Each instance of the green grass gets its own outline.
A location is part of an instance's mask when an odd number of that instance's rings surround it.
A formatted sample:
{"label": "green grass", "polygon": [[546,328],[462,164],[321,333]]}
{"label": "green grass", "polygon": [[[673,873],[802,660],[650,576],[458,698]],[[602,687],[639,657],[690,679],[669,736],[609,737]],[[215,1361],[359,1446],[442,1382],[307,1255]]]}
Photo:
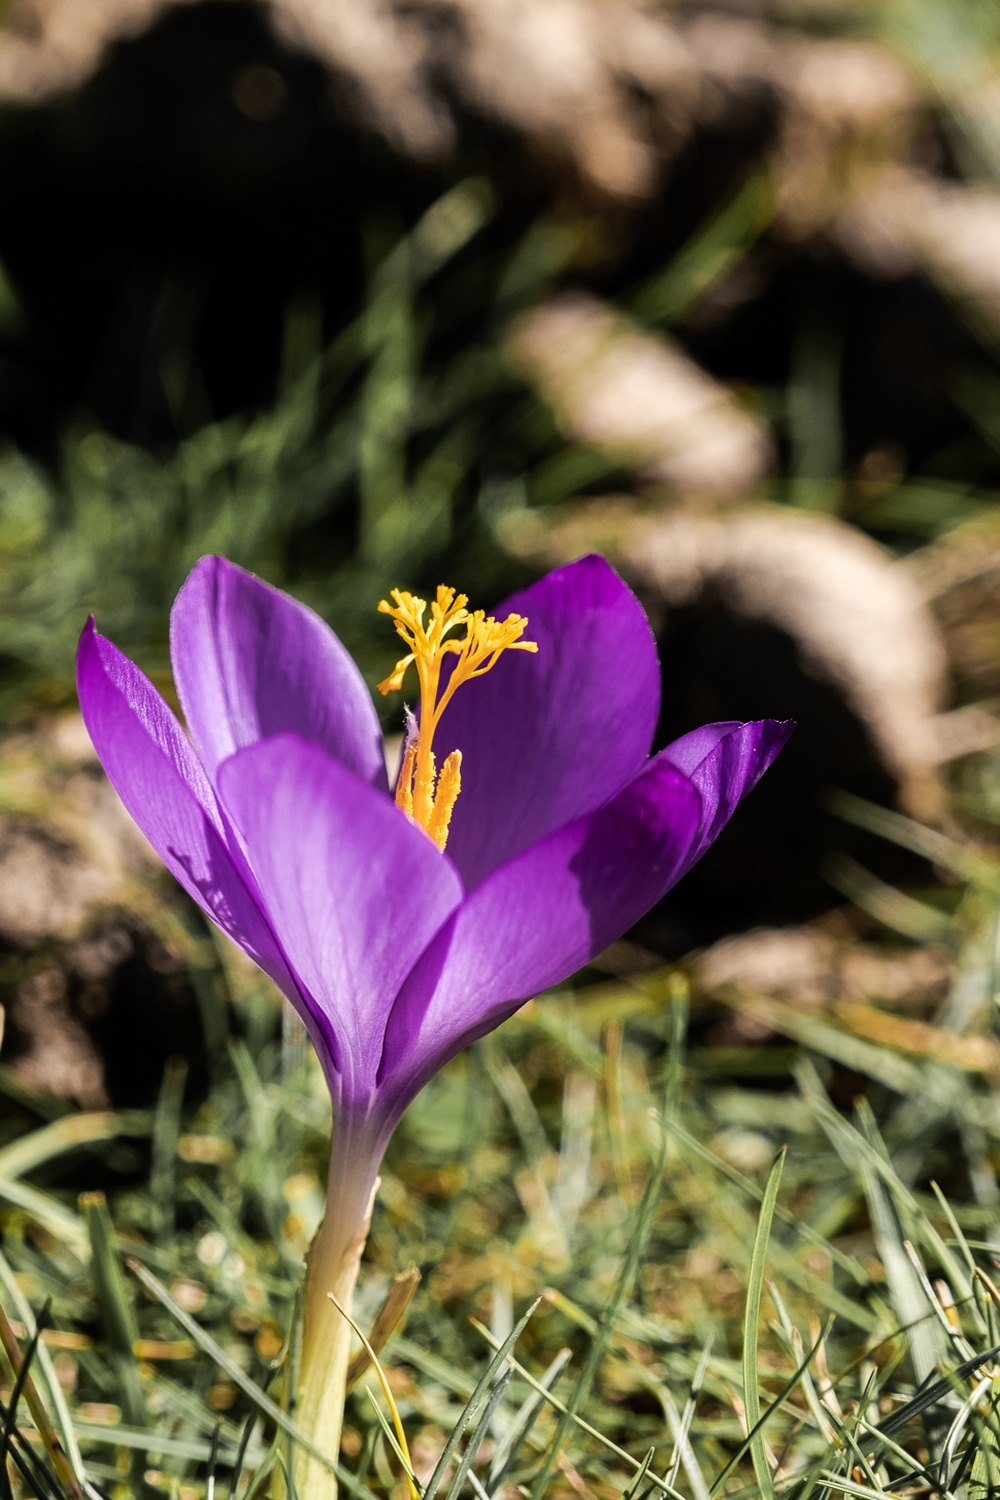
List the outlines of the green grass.
{"label": "green grass", "polygon": [[[992,1276],[1000,1207],[991,1173],[1000,1148],[1000,1117],[989,1081],[945,1057],[868,1042],[835,1021],[770,1004],[776,1035],[753,1056],[764,1077],[739,1079],[729,1050],[712,1046],[711,1002],[672,968],[613,983],[585,974],[575,987],[541,999],[435,1079],[403,1120],[387,1159],[355,1313],[369,1327],[395,1276],[415,1263],[422,1276],[406,1320],[382,1351],[421,1485],[448,1444],[450,1461],[429,1484],[451,1500],[517,1486],[534,1495],[807,1495],[915,1493],[986,1495],[999,1431],[991,1404],[1000,1319]],[[303,1252],[319,1215],[329,1113],[322,1081],[267,986],[220,948],[216,985],[231,992],[230,1032],[206,1098],[188,1107],[174,1071],[151,1115],[64,1117],[19,1134],[0,1154],[3,1304],[25,1347],[44,1304],[46,1330],[31,1359],[38,1394],[80,1477],[120,1493],[205,1494],[211,1483],[256,1492],[294,1429],[282,1410]],[[399,1494],[401,1471],[371,1370],[349,1398],[342,1487],[368,1495]],[[950,926],[965,984],[993,985],[980,936],[997,930],[996,866],[981,855]],[[23,1453],[43,1457],[22,1391],[13,1430]],[[101,1180],[105,1193],[76,1202],[63,1183]],[[846,1075],[856,1078],[853,1110],[830,1102]],[[757,1015],[760,997],[733,991],[727,1003]],[[60,1490],[34,1475],[38,1494]]]}

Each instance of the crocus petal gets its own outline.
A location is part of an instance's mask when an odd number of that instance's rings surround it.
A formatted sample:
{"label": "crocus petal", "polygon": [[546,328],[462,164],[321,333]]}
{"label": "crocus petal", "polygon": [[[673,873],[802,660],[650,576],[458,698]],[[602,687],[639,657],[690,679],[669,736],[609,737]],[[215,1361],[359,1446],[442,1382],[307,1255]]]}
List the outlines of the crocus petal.
{"label": "crocus petal", "polygon": [[573,822],[495,871],[472,892],[431,945],[402,990],[388,1025],[380,1082],[386,1109],[396,1114],[431,1075],[470,1040],[494,1028],[531,995],[565,978],[624,932],[671,888],[685,868],[701,827],[701,801],[695,786],[661,754],[606,806]]}
{"label": "crocus petal", "polygon": [[702,824],[686,865],[689,869],[720,833],[740,802],[756,784],[788,740],[795,727],[794,721],[763,720],[744,723],[730,721],[706,725],[673,742],[662,753],[667,760],[691,779],[702,798]]}
{"label": "crocus petal", "polygon": [[336,1035],[345,1096],[360,1099],[374,1086],[386,1017],[403,980],[433,936],[462,899],[462,884],[448,858],[387,799],[314,745],[288,734],[243,750],[218,768],[220,795],[247,848],[255,876],[295,974]]}
{"label": "crocus petal", "polygon": [[204,557],[195,567],[176,598],[171,617],[171,655],[177,691],[187,724],[210,777],[220,763],[238,750],[271,736],[290,731],[319,745],[364,780],[385,790],[387,784],[379,724],[369,693],[351,657],[329,627],[308,608],[220,557]]}
{"label": "crocus petal", "polygon": [[237,943],[288,995],[294,994],[295,987],[266,918],[227,849],[222,819],[211,788],[178,722],[148,679],[109,641],[97,634],[91,619],[84,631],[79,645],[77,677],[81,709],[95,749],[110,780],[126,808],[178,882],[218,926]]}
{"label": "crocus petal", "polygon": [[647,757],[659,712],[660,677],[654,639],[643,611],[633,594],[602,558],[593,555],[555,571],[495,609],[500,620],[511,611],[528,617],[525,639],[538,642],[538,655],[509,650],[486,676],[461,686],[442,717],[435,743],[439,761],[454,748],[462,750],[462,791],[454,811],[447,849],[468,889],[536,841],[607,801],[636,775]]}

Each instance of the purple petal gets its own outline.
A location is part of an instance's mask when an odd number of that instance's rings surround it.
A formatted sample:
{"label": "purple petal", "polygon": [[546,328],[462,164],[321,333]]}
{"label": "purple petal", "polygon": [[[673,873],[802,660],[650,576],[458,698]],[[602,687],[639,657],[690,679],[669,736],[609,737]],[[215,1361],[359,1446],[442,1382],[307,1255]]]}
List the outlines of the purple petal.
{"label": "purple petal", "polygon": [[691,778],[702,798],[702,825],[688,862],[689,869],[720,833],[740,802],[753,788],[788,740],[795,727],[794,721],[765,720],[742,723],[730,721],[703,726],[669,745],[662,753],[669,762]]}
{"label": "purple petal", "polygon": [[429,941],[462,899],[461,883],[449,860],[393,804],[316,746],[286,734],[241,751],[218,769],[220,795],[249,852],[253,870],[291,966],[338,1041],[337,1052],[346,1096],[361,1099],[374,1084],[386,1019],[402,982]]}
{"label": "purple petal", "polygon": [[148,679],[109,641],[97,634],[92,619],[83,630],[78,653],[77,682],[82,713],[101,763],[125,807],[178,882],[220,928],[237,943],[292,998],[296,990],[264,914],[229,853],[215,796],[178,722]]}
{"label": "purple petal", "polygon": [[606,806],[561,829],[493,873],[470,894],[427,951],[404,988],[390,1018],[380,1079],[386,1109],[397,1112],[444,1062],[474,1038],[494,1028],[530,996],[564,979],[625,931],[669,890],[689,863],[688,854],[702,827],[700,798],[692,783],[661,754]]}
{"label": "purple petal", "polygon": [[274,735],[291,731],[319,745],[364,780],[383,789],[387,786],[379,723],[369,693],[350,655],[327,625],[307,607],[219,557],[205,557],[195,566],[176,599],[171,618],[171,655],[178,694],[189,729],[210,777],[221,762],[238,750]]}
{"label": "purple petal", "polygon": [[602,805],[635,776],[647,758],[659,711],[660,677],[655,643],[643,611],[633,594],[602,558],[593,555],[559,569],[495,609],[498,619],[512,611],[528,617],[525,638],[538,642],[538,654],[508,651],[488,675],[461,686],[442,718],[435,744],[439,763],[454,747],[462,750],[462,787],[449,834],[448,851],[470,890],[490,872],[553,831]]}
{"label": "purple petal", "polygon": [[696,861],[787,740],[795,724],[765,721],[707,726],[679,740],[651,760],[640,774],[606,806],[562,829],[493,873],[472,892],[427,950],[402,990],[389,1022],[380,1079],[386,1116],[393,1119],[432,1075],[469,1041],[492,1030],[532,995],[561,981],[617,938],[668,892]]}

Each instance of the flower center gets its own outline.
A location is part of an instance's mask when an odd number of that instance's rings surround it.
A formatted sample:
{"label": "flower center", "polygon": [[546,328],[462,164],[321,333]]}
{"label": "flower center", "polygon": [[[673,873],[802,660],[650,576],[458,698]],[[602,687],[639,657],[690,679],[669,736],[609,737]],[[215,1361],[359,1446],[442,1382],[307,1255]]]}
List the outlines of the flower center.
{"label": "flower center", "polygon": [[[445,849],[452,812],[461,788],[461,751],[451,750],[438,774],[432,742],[441,717],[457,688],[464,682],[488,673],[505,650],[516,649],[537,652],[537,643],[521,640],[528,619],[512,613],[502,622],[479,611],[467,611],[468,597],[440,584],[425,625],[426,601],[401,590],[391,590],[392,604],[382,599],[377,610],[390,617],[409,651],[377,687],[382,694],[400,690],[409,665],[415,665],[420,687],[420,723],[409,717],[406,742],[395,795],[396,804],[431,837],[441,850]],[[456,657],[447,685],[441,691],[440,676],[446,654]],[[447,638],[458,626],[465,626],[465,637]]]}

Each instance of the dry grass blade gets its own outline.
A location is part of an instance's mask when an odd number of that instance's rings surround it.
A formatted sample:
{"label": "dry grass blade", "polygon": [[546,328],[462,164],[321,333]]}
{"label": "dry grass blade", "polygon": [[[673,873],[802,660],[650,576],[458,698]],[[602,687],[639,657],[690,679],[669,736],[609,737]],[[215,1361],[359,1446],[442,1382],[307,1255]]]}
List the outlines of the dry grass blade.
{"label": "dry grass blade", "polygon": [[[336,1309],[349,1324],[361,1342],[370,1364],[374,1367],[380,1386],[391,1414],[397,1447],[412,1500],[418,1500],[418,1493],[413,1472],[413,1464],[400,1414],[388,1380],[375,1349],[353,1318],[341,1305],[332,1293],[328,1291],[327,1296]],[[381,1415],[376,1405],[376,1414]]]}
{"label": "dry grass blade", "polygon": [[973,1351],[971,1347],[951,1323],[934,1290],[926,1271],[914,1246],[908,1239],[903,1244],[904,1251],[911,1264],[926,1298],[929,1307],[955,1351],[963,1360],[972,1357]]}
{"label": "dry grass blade", "polygon": [[372,1363],[372,1354],[378,1355],[402,1322],[420,1280],[420,1271],[412,1265],[393,1279],[384,1301],[375,1319],[369,1336],[362,1340],[362,1348],[353,1356],[347,1372],[346,1388],[349,1392]]}
{"label": "dry grass blade", "polygon": [[398,1428],[394,1429],[394,1421],[390,1422],[380,1408],[371,1387],[366,1385],[365,1390],[374,1416],[383,1436],[398,1460],[409,1492],[413,1500],[420,1496],[408,1451],[400,1441]]}
{"label": "dry grass blade", "polygon": [[[793,1324],[779,1290],[773,1282],[767,1281],[768,1290],[779,1316],[779,1325],[784,1335],[787,1347],[802,1371],[800,1385],[808,1407],[818,1430],[831,1445],[836,1443],[835,1433],[820,1399],[809,1368],[811,1362],[803,1359],[803,1341],[800,1332]],[[832,1319],[823,1331],[812,1353],[816,1360],[822,1359],[823,1344],[832,1327]]]}
{"label": "dry grass blade", "polygon": [[690,1482],[694,1483],[692,1476],[692,1465],[694,1465],[699,1486],[704,1484],[700,1473],[697,1469],[688,1436],[702,1388],[714,1340],[711,1336],[703,1348],[688,1394],[683,1413],[678,1423],[673,1410],[668,1412],[675,1448],[669,1467],[665,1476],[666,1482],[673,1484],[682,1460]]}
{"label": "dry grass blade", "polygon": [[736,1469],[746,1452],[751,1451],[751,1446],[761,1433],[769,1420],[779,1412],[819,1355],[825,1341],[828,1337],[833,1323],[831,1318],[808,1353],[800,1362],[775,1398],[759,1418],[755,1426],[749,1428],[741,1444],[712,1484],[710,1494],[715,1495],[724,1485],[729,1477]]}
{"label": "dry grass blade", "polygon": [[22,1391],[47,1453],[59,1478],[71,1500],[83,1500],[83,1494],[68,1456],[57,1436],[30,1372],[29,1365],[39,1344],[40,1330],[36,1328],[30,1339],[28,1356],[23,1356],[2,1305],[0,1305],[0,1338],[15,1378],[15,1383],[9,1405],[9,1414],[3,1437],[4,1455],[8,1449],[19,1397]]}
{"label": "dry grass blade", "polygon": [[[37,1363],[51,1408],[55,1413],[63,1446],[78,1484],[84,1480],[84,1468],[65,1394],[58,1380],[52,1360],[43,1340],[39,1340],[37,1347]],[[19,1313],[29,1338],[39,1330],[31,1308],[23,1293],[5,1256],[0,1253],[0,1284],[9,1303]]]}

